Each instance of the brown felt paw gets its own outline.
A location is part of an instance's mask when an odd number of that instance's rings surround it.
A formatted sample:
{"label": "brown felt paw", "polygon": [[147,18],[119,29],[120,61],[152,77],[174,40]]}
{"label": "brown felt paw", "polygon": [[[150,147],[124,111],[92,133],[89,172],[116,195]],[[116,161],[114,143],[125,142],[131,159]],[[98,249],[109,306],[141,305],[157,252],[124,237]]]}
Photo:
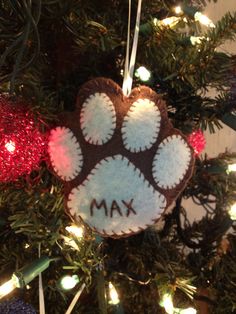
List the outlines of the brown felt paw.
{"label": "brown felt paw", "polygon": [[67,194],[67,207],[70,214],[76,219],[81,219],[95,231],[105,236],[117,237],[126,236],[139,232],[156,222],[167,208],[184,188],[192,172],[194,160],[192,150],[179,130],[174,129],[168,118],[165,103],[154,91],[147,87],[143,86],[134,89],[129,97],[124,96],[120,87],[110,79],[100,78],[90,81],[83,85],[78,95],[76,111],[61,116],[61,125],[51,130],[48,149],[51,162],[54,171],[65,183]]}

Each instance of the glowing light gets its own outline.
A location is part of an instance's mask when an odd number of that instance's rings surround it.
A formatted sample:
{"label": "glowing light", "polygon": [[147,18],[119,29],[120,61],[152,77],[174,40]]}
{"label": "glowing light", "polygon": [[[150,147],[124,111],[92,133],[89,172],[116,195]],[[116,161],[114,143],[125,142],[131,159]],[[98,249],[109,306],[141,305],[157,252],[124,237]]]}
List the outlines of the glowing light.
{"label": "glowing light", "polygon": [[157,20],[159,19],[155,18],[153,20],[154,25],[157,26],[159,21]]}
{"label": "glowing light", "polygon": [[174,308],[172,298],[170,294],[165,294],[163,297],[161,304],[162,308],[163,306],[165,310],[168,314],[174,314]]}
{"label": "glowing light", "polygon": [[181,20],[181,18],[173,16],[172,17],[166,18],[161,21],[162,24],[166,26],[173,27]]}
{"label": "glowing light", "polygon": [[234,203],[231,207],[229,211],[230,218],[233,220],[236,220],[236,203]]}
{"label": "glowing light", "polygon": [[11,141],[10,141],[5,144],[5,148],[11,153],[13,153],[15,150],[15,142]]}
{"label": "glowing light", "polygon": [[120,303],[119,297],[117,292],[115,288],[111,282],[109,282],[109,292],[111,301],[110,299],[109,304],[111,304],[116,305]]}
{"label": "glowing light", "polygon": [[198,21],[202,24],[208,27],[214,28],[215,26],[213,22],[206,16],[204,15],[200,12],[196,12],[194,16],[195,21]]}
{"label": "glowing light", "polygon": [[181,6],[177,6],[174,8],[174,12],[177,14],[182,14],[183,12]]}
{"label": "glowing light", "polygon": [[183,314],[196,314],[197,313],[196,309],[192,308],[188,308],[186,309],[180,310],[180,312],[178,313]]}
{"label": "glowing light", "polygon": [[30,264],[22,268],[13,274],[10,280],[0,286],[0,299],[2,298],[11,292],[16,288],[21,288],[25,287],[28,289],[31,287],[26,285],[30,282],[36,277],[43,271],[48,268],[49,265],[52,260],[45,256],[42,256],[42,257],[38,259]]}
{"label": "glowing light", "polygon": [[24,246],[25,249],[29,248],[30,246],[27,242]]}
{"label": "glowing light", "polygon": [[60,281],[60,285],[63,290],[70,290],[74,288],[77,284],[78,282],[79,284],[79,277],[76,275],[71,276],[67,275],[68,276],[64,276]]}
{"label": "glowing light", "polygon": [[65,229],[70,233],[79,238],[82,238],[83,236],[84,231],[82,227],[79,227],[75,225],[70,225],[72,226],[67,226]]}
{"label": "glowing light", "polygon": [[[84,229],[75,225],[70,225],[72,226],[68,226],[65,228],[70,234],[79,239],[82,239],[84,231]],[[74,239],[66,236],[62,236],[62,237],[67,245],[68,245],[74,249],[79,251],[80,249],[78,245]]]}
{"label": "glowing light", "polygon": [[135,76],[139,78],[140,78],[141,81],[145,81],[144,82],[149,80],[151,76],[151,72],[148,70],[143,66],[139,67],[135,72]]}
{"label": "glowing light", "polygon": [[234,164],[228,165],[228,172],[235,172],[236,170],[236,163]]}
{"label": "glowing light", "polygon": [[197,45],[201,44],[202,40],[206,37],[202,36],[198,37],[200,36],[191,36],[190,39],[192,45],[195,46],[193,45]]}
{"label": "glowing light", "polygon": [[13,281],[11,280],[9,280],[9,281],[0,286],[0,299],[2,298],[14,290],[16,287]]}
{"label": "glowing light", "polygon": [[69,237],[64,236],[62,235],[63,240],[64,238],[65,244],[69,246],[75,250],[78,250],[79,252],[80,249],[78,245],[74,240]]}
{"label": "glowing light", "polygon": [[157,20],[159,19],[155,18],[153,20],[154,25],[160,27],[166,26],[173,27],[178,24],[181,19],[182,18],[178,17],[172,16],[173,17],[166,18],[162,20]]}
{"label": "glowing light", "polygon": [[167,314],[195,314],[198,312],[193,308],[191,307],[186,309],[176,308],[174,307],[171,294],[167,293],[163,296],[161,303],[160,301],[160,305],[164,308]]}

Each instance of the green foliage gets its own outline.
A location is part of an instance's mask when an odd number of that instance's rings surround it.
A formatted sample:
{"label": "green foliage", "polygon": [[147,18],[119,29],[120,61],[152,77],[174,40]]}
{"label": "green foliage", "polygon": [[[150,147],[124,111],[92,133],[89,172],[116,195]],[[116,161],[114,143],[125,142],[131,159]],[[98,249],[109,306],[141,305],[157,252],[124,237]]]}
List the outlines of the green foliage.
{"label": "green foliage", "polygon": [[[124,61],[127,26],[127,4],[119,1],[100,1],[99,8],[94,8],[94,1],[39,1],[32,5],[25,0],[21,2],[16,1],[1,2],[2,10],[2,18],[0,22],[2,55],[0,63],[2,70],[0,78],[6,91],[10,82],[10,90],[27,96],[32,98],[32,91],[42,87],[52,93],[57,93],[54,107],[60,102],[64,104],[65,108],[73,108],[77,87],[89,78],[97,76],[108,76],[120,83],[122,82],[121,70],[124,65]],[[176,126],[180,127],[183,120],[186,122],[181,126],[183,130],[189,126],[206,128],[208,125],[214,132],[214,125],[220,127],[219,121],[225,113],[229,112],[233,108],[228,106],[228,99],[221,98],[219,105],[219,99],[204,96],[204,91],[213,86],[217,91],[228,90],[232,85],[233,75],[232,70],[235,65],[235,60],[225,53],[218,53],[215,49],[226,40],[235,38],[235,14],[228,14],[217,23],[216,28],[207,32],[200,45],[193,46],[189,40],[189,36],[200,36],[205,35],[195,27],[191,17],[187,16],[189,29],[183,28],[183,23],[179,23],[175,28],[163,27],[156,27],[151,21],[151,34],[140,37],[139,47],[144,47],[138,50],[137,65],[145,65],[152,70],[154,79],[153,86],[159,85],[158,91],[165,94],[170,106],[170,112],[176,110],[175,118]],[[167,16],[177,3],[160,0],[143,4],[142,25],[155,18]],[[205,5],[204,1],[196,1],[194,6]],[[6,18],[7,14],[11,16],[11,24]],[[226,108],[223,112],[219,112],[218,108]],[[136,15],[132,15],[132,26]],[[133,13],[137,4],[133,3]]]}
{"label": "green foliage", "polygon": [[236,157],[236,154],[231,154],[226,152],[221,154],[215,158],[209,158],[205,157],[200,159],[200,158],[196,160],[196,166],[194,175],[192,178],[190,183],[185,191],[187,197],[191,196],[198,200],[200,204],[208,203],[210,197],[214,197],[217,203],[226,208],[236,199],[236,178],[234,173],[228,173],[227,169],[229,164],[233,163]]}
{"label": "green foliage", "polygon": [[[2,282],[9,279],[13,272],[38,257],[39,245],[43,254],[59,259],[43,273],[43,280],[47,313],[60,314],[65,312],[78,288],[68,292],[60,290],[57,282],[63,275],[76,273],[82,282],[86,282],[86,288],[75,308],[74,313],[114,313],[114,306],[104,303],[109,281],[113,282],[119,292],[121,301],[126,313],[165,313],[159,304],[164,291],[171,291],[174,295],[174,305],[180,307],[196,306],[195,300],[201,300],[212,306],[211,313],[219,314],[235,312],[235,259],[235,226],[227,213],[229,206],[236,201],[236,174],[227,173],[227,164],[235,160],[236,155],[226,153],[214,158],[197,158],[193,177],[171,212],[166,214],[157,226],[130,238],[117,240],[105,239],[101,242],[87,229],[82,240],[73,237],[64,229],[71,223],[71,219],[65,212],[63,186],[49,171],[44,163],[39,171],[12,183],[0,185],[0,277]],[[45,131],[57,120],[57,114],[64,110],[73,110],[79,86],[91,78],[98,76],[107,76],[122,85],[126,43],[128,1],[120,0],[36,0],[8,1],[0,0],[0,91],[22,96],[36,114],[41,113]],[[228,40],[234,40],[236,32],[236,13],[226,14],[212,29],[202,29],[188,14],[172,27],[162,25],[163,19],[174,15],[173,7],[180,4],[200,9],[211,0],[179,1],[156,0],[143,2],[136,67],[145,66],[152,72],[152,81],[146,83],[163,96],[167,103],[170,118],[175,126],[183,130],[186,134],[197,128],[208,129],[212,132],[221,127],[221,120],[228,120],[230,127],[235,128],[235,120],[231,113],[235,108],[235,74],[236,58],[218,49],[221,44]],[[190,222],[186,214],[192,208],[183,208],[182,199],[190,197],[205,210],[205,215],[200,221]],[[36,278],[30,285],[31,289],[16,293],[38,308],[38,283]],[[230,245],[223,255],[220,250],[222,239],[226,234]],[[137,1],[132,1],[132,31],[134,27]],[[190,40],[190,36],[204,36],[199,44],[193,45]],[[193,289],[192,285],[209,290],[207,297]],[[136,78],[133,83],[137,86],[143,83]],[[215,96],[207,92],[214,87]],[[67,244],[69,236],[72,242]]]}
{"label": "green foliage", "polygon": [[226,313],[233,313],[236,309],[236,298],[234,290],[236,281],[236,263],[235,259],[236,251],[235,240],[233,237],[229,237],[229,244],[228,242],[229,247],[228,251],[223,255],[221,259],[217,259],[213,265],[212,270],[212,276],[214,280],[213,284],[211,284],[211,287],[214,292],[214,297],[217,302],[217,307],[215,310],[215,314]]}
{"label": "green foliage", "polygon": [[[65,227],[71,224],[69,217],[65,214],[64,203],[64,198],[61,184],[50,175],[47,170],[42,168],[41,173],[35,173],[25,179],[23,178],[15,184],[5,185],[1,185],[0,194],[0,210],[5,220],[5,225],[2,226],[0,232],[1,233],[0,272],[1,280],[8,280],[14,271],[34,260],[38,258],[38,249],[40,244],[42,255],[46,255],[54,258],[59,257],[59,261],[54,263],[44,274],[44,284],[46,301],[48,310],[52,313],[61,313],[61,306],[65,307],[72,293],[66,294],[58,288],[58,281],[64,274],[73,273],[78,274],[80,280],[85,282],[88,286],[92,280],[92,274],[101,261],[98,245],[90,232],[85,233],[83,240],[73,239],[66,230]],[[33,293],[30,297],[30,302],[37,303],[38,294],[37,281],[32,283],[31,289],[26,291],[26,295]],[[77,251],[66,242],[66,237],[74,241],[78,248]],[[60,294],[60,303],[56,302]]]}

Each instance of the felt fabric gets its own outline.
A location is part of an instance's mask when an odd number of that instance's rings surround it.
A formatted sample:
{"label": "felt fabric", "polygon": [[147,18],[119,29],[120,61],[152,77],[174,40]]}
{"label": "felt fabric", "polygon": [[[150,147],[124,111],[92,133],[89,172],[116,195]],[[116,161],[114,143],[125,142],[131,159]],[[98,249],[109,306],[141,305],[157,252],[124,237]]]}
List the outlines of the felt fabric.
{"label": "felt fabric", "polygon": [[80,207],[79,216],[97,232],[109,235],[118,236],[122,236],[128,233],[134,233],[144,229],[158,219],[165,208],[166,202],[164,195],[155,190],[144,177],[142,173],[126,158],[120,155],[116,155],[105,159],[100,162],[87,178],[82,185],[73,189],[69,197],[68,207],[71,208],[72,214],[77,214],[76,209]]}
{"label": "felt fabric", "polygon": [[153,101],[151,101],[148,99],[139,99],[132,104],[125,117],[122,127],[122,137],[125,148],[132,152],[137,152],[144,151],[152,147],[152,145],[156,142],[160,129],[160,125],[161,117],[160,112],[158,108]]}
{"label": "felt fabric", "polygon": [[[94,230],[104,236],[118,237],[131,235],[140,231],[155,223],[163,214],[165,210],[177,197],[184,188],[191,176],[194,164],[193,151],[183,134],[178,130],[174,128],[168,118],[165,102],[150,88],[143,86],[133,89],[129,97],[124,96],[120,87],[110,79],[98,78],[84,84],[78,94],[75,113],[64,113],[60,118],[60,125],[51,131],[51,135],[59,127],[74,133],[70,141],[68,136],[64,142],[66,155],[68,159],[64,166],[64,161],[55,162],[59,157],[58,149],[50,150],[54,143],[54,137],[50,136],[49,154],[54,172],[65,181],[66,198],[68,213],[76,220],[82,220]],[[71,164],[71,171],[65,170],[68,164]],[[74,144],[76,153],[72,152]]]}
{"label": "felt fabric", "polygon": [[153,176],[157,184],[161,187],[165,189],[171,189],[178,185],[181,182],[187,170],[186,164],[187,166],[190,162],[191,158],[191,151],[187,144],[180,135],[174,135],[168,137],[163,140],[159,146],[153,161]]}
{"label": "felt fabric", "polygon": [[116,125],[116,116],[115,109],[109,97],[104,93],[96,93],[87,98],[83,104],[82,109],[80,115],[81,127],[85,140],[91,144],[100,145],[105,144],[112,136],[114,132]]}
{"label": "felt fabric", "polygon": [[75,178],[79,173],[82,167],[83,162],[83,158],[79,143],[73,133],[69,128],[61,127],[56,127],[55,129],[51,130],[50,134],[49,139],[48,151],[50,156],[52,165],[59,177],[66,181],[69,181]]}

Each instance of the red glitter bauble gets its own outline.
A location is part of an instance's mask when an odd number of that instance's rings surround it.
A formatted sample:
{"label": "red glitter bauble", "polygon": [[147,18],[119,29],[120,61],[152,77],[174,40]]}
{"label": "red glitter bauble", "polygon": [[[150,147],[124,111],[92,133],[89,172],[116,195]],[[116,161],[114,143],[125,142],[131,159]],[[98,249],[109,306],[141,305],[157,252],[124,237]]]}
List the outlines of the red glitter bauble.
{"label": "red glitter bauble", "polygon": [[11,101],[8,97],[0,95],[0,182],[9,182],[17,180],[20,176],[28,174],[33,170],[37,169],[46,151],[46,137],[39,131],[39,126],[35,121],[33,114],[29,111],[27,107],[15,101]]}
{"label": "red glitter bauble", "polygon": [[191,145],[194,150],[195,155],[199,155],[204,149],[206,144],[206,141],[203,132],[201,130],[197,130],[193,132],[188,136],[188,141],[190,145]]}

